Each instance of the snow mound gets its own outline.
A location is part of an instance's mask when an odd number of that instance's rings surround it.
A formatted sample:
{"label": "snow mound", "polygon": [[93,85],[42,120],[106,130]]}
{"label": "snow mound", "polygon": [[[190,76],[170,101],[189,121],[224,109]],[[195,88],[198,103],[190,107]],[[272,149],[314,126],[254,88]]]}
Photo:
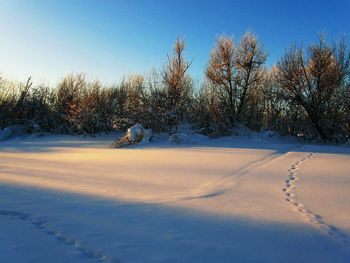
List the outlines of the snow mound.
{"label": "snow mound", "polygon": [[255,132],[250,129],[246,127],[237,127],[233,129],[233,135],[237,136],[246,137],[251,137],[249,138],[256,136],[256,132]]}
{"label": "snow mound", "polygon": [[272,137],[276,136],[276,132],[275,132],[271,130],[264,130],[260,132],[261,137],[266,138]]}
{"label": "snow mound", "polygon": [[143,128],[141,124],[135,124],[127,130],[127,132],[126,136],[128,140],[131,144],[137,143],[141,141],[143,141],[142,140],[144,136]]}
{"label": "snow mound", "polygon": [[126,134],[122,137],[117,139],[113,144],[112,147],[116,148],[120,148],[124,146],[130,145],[137,144],[141,143],[142,144],[150,143],[153,133],[152,129],[146,129],[140,124],[135,124],[127,130]]}
{"label": "snow mound", "polygon": [[189,144],[193,143],[192,137],[187,134],[181,133],[175,133],[170,136],[168,142],[171,144]]}
{"label": "snow mound", "polygon": [[3,141],[7,140],[13,137],[20,135],[24,133],[23,127],[19,126],[11,126],[7,127],[2,130],[0,130],[0,142]]}
{"label": "snow mound", "polygon": [[153,136],[153,132],[152,129],[143,129],[143,138],[141,142],[138,144],[146,144],[150,143]]}

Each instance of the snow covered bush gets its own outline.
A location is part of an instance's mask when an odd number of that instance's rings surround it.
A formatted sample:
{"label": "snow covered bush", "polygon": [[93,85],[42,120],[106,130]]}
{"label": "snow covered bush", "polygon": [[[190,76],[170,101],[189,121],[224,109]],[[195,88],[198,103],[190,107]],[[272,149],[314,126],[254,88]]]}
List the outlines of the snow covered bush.
{"label": "snow covered bush", "polygon": [[141,142],[145,143],[150,141],[153,134],[152,130],[150,129],[144,129],[142,125],[140,124],[136,124],[134,125],[128,129],[125,135],[117,139],[112,145],[112,147],[116,148],[120,148],[124,146],[129,145],[136,144]]}
{"label": "snow covered bush", "polygon": [[142,125],[138,124],[135,124],[127,130],[127,132],[126,136],[129,142],[132,144],[140,142],[143,138],[143,129]]}

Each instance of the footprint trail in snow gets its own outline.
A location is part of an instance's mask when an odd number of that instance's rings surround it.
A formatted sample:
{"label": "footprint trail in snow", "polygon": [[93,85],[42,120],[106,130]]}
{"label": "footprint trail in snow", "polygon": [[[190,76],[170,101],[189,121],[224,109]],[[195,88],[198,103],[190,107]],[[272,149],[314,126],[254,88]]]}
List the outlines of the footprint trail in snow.
{"label": "footprint trail in snow", "polygon": [[302,214],[303,218],[310,223],[316,227],[321,229],[328,235],[344,244],[346,247],[349,254],[350,252],[350,242],[347,235],[341,231],[341,230],[334,226],[325,222],[322,216],[314,212],[310,209],[297,198],[295,191],[297,185],[296,182],[300,180],[297,171],[302,164],[315,156],[315,153],[310,153],[305,157],[291,165],[289,170],[288,178],[285,182],[285,187],[284,185],[283,191],[285,195],[285,200],[293,206],[295,210]]}
{"label": "footprint trail in snow", "polygon": [[35,217],[27,213],[11,210],[0,210],[0,216],[9,216],[30,224],[34,227],[39,229],[43,231],[47,234],[53,237],[57,240],[66,244],[72,246],[79,251],[81,255],[97,261],[97,262],[110,263],[119,263],[119,260],[113,259],[101,252],[95,249],[93,249],[87,246],[80,240],[69,236],[54,228],[47,222],[45,218],[39,217]]}

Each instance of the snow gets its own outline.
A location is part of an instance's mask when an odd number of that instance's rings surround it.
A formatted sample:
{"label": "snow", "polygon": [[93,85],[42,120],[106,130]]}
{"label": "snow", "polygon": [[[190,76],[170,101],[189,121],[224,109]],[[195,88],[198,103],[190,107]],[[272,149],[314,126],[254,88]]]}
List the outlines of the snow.
{"label": "snow", "polygon": [[152,129],[146,129],[140,124],[136,124],[131,127],[127,129],[127,131],[124,136],[120,136],[116,139],[112,145],[113,148],[119,148],[132,145],[132,144],[136,144],[143,145],[150,143],[151,139],[152,139],[153,133]]}
{"label": "snow", "polygon": [[145,129],[144,127],[143,132],[143,138],[141,142],[139,143],[140,145],[149,144],[151,141],[153,136],[153,132],[152,129]]}
{"label": "snow", "polygon": [[239,131],[243,135],[214,139],[186,132],[186,142],[174,145],[169,143],[167,135],[153,136],[151,143],[116,149],[108,147],[117,135],[106,135],[93,138],[66,136],[54,136],[30,137],[0,142],[0,262],[338,262],[349,262],[350,250],[350,172],[350,148],[341,146],[305,145],[302,141],[284,138],[268,131],[258,133]]}
{"label": "snow", "polygon": [[192,137],[187,134],[178,133],[172,134],[169,138],[169,143],[172,144],[190,144],[192,143],[191,138]]}
{"label": "snow", "polygon": [[127,137],[132,144],[136,142],[138,142],[142,140],[143,136],[143,129],[142,125],[138,124],[135,124],[127,130]]}

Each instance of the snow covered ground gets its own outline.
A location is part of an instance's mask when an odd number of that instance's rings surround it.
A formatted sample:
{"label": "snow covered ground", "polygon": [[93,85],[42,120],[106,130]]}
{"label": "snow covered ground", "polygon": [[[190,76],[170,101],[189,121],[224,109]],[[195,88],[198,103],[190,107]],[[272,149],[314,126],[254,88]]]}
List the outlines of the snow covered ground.
{"label": "snow covered ground", "polygon": [[20,138],[0,142],[0,262],[285,262],[350,262],[350,148],[338,146],[305,145],[301,142],[259,134],[259,135],[210,139],[199,136],[192,136],[190,145],[170,145],[161,137],[151,144],[120,149],[109,148],[115,136],[100,136],[95,139],[67,136],[51,136]]}

